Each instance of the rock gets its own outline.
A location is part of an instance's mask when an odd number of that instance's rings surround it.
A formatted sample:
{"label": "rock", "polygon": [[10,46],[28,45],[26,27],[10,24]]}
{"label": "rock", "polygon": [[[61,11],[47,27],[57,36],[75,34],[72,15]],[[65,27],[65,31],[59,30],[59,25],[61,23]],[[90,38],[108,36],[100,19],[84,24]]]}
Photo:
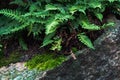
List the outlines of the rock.
{"label": "rock", "polygon": [[13,64],[12,62],[9,66],[5,66],[1,68],[0,69],[0,80],[34,80],[36,78],[38,73],[40,73],[36,70],[28,70],[25,65],[25,62],[18,62]]}
{"label": "rock", "polygon": [[[110,19],[115,18],[113,19],[116,23],[115,27],[110,28],[105,30],[105,33],[96,40],[95,43],[96,50],[91,50],[85,49],[85,50],[78,52],[77,60],[74,60],[71,58],[65,62],[60,66],[52,70],[48,71],[47,71],[45,76],[39,79],[40,80],[120,80],[120,21],[118,20],[113,16],[114,17],[110,17]],[[82,55],[81,53],[82,52]]]}
{"label": "rock", "polygon": [[18,62],[17,64],[16,62],[15,68],[16,66],[16,70],[21,71],[25,70],[27,67],[25,66],[25,62]]}

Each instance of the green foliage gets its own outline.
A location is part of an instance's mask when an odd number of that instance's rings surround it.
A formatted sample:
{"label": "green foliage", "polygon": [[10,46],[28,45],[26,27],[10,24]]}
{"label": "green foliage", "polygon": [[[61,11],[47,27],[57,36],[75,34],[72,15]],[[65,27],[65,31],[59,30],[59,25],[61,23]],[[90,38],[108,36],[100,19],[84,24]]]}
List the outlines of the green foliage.
{"label": "green foliage", "polygon": [[[63,27],[66,27],[67,31],[68,30],[67,34],[72,34],[74,30],[74,32],[80,37],[78,37],[80,41],[89,47],[93,49],[94,48],[92,43],[88,38],[87,36],[83,35],[80,34],[84,32],[84,28],[86,30],[92,31],[93,30],[99,30],[105,28],[106,26],[110,26],[112,25],[102,24],[101,26],[95,24],[90,21],[88,14],[95,17],[102,23],[103,18],[103,13],[105,10],[105,9],[109,7],[115,13],[119,14],[120,5],[120,1],[112,0],[105,1],[103,0],[61,0],[39,0],[35,1],[31,0],[30,1],[26,0],[27,1],[21,0],[14,0],[9,4],[14,4],[18,5],[18,8],[15,10],[8,9],[4,9],[0,10],[1,18],[4,18],[5,21],[0,23],[1,24],[0,27],[0,36],[6,36],[14,34],[18,32],[23,31],[28,32],[28,36],[32,34],[34,37],[38,36],[41,38],[43,38],[44,36],[43,42],[41,47],[47,46],[49,45],[53,46],[49,49],[54,50],[58,50],[58,51],[62,49],[62,45],[61,44],[66,42],[67,40],[63,42],[64,39],[61,36],[58,32],[62,31]],[[26,49],[27,49],[26,45],[23,45],[24,43],[25,42],[20,39],[19,41],[23,48]],[[57,40],[53,38],[57,37],[58,35],[59,39]],[[5,22],[7,21],[8,23],[6,24]],[[42,34],[43,36],[41,37],[40,35]],[[80,29],[82,28],[83,30]],[[18,35],[17,33],[16,36]]]}
{"label": "green foliage", "polygon": [[87,36],[83,33],[81,33],[77,35],[79,40],[80,41],[90,48],[95,49],[91,41],[88,37],[89,36]]}
{"label": "green foliage", "polygon": [[40,54],[35,56],[32,58],[32,59],[27,62],[26,61],[26,66],[30,69],[34,69],[35,67],[35,69],[44,71],[45,70],[49,70],[54,68],[58,66],[67,59],[63,56],[56,56],[52,54]]}
{"label": "green foliage", "polygon": [[2,54],[0,54],[0,67],[4,66],[8,66],[10,63],[14,63],[20,60],[21,54],[17,53],[19,52],[14,51],[11,53],[10,54],[8,57],[6,57]]}
{"label": "green foliage", "polygon": [[2,51],[2,47],[3,47],[0,43],[0,53]]}
{"label": "green foliage", "polygon": [[88,19],[87,16],[83,15],[81,15],[81,18],[79,22],[80,22],[80,25],[82,25],[82,28],[90,30],[100,30],[100,27],[94,24],[91,24]]}
{"label": "green foliage", "polygon": [[19,43],[23,50],[28,50],[27,44],[25,43],[22,37],[19,37]]}
{"label": "green foliage", "polygon": [[54,50],[60,51],[62,47],[61,45],[62,41],[62,39],[58,37],[57,37],[53,39],[55,40],[54,41],[51,48],[49,49]]}

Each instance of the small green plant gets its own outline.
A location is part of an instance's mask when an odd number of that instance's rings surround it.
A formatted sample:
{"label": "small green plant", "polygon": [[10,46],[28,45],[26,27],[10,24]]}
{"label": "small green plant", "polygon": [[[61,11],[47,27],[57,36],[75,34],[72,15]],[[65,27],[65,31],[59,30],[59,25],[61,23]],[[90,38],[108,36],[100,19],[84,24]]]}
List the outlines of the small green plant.
{"label": "small green plant", "polygon": [[26,66],[30,69],[34,69],[35,67],[35,69],[44,71],[45,70],[49,70],[54,68],[58,66],[67,59],[63,56],[56,56],[52,54],[40,54],[35,56],[32,58],[32,59],[27,62],[26,61]]}
{"label": "small green plant", "polygon": [[[14,4],[18,5],[18,8],[15,10],[8,9],[4,9],[0,10],[0,13],[3,19],[0,20],[6,20],[4,21],[5,22],[1,21],[0,30],[0,36],[4,37],[10,35],[14,34],[17,36],[21,34],[23,32],[28,32],[27,34],[28,36],[33,35],[34,37],[39,36],[42,40],[42,45],[39,45],[42,47],[50,45],[51,46],[50,49],[60,51],[65,45],[65,47],[69,47],[70,42],[72,39],[77,40],[77,39],[88,47],[94,49],[94,45],[93,45],[91,40],[87,37],[86,32],[97,30],[101,30],[101,29],[105,28],[108,23],[103,23],[102,21],[104,17],[103,14],[105,12],[106,8],[111,8],[111,11],[115,12],[113,13],[118,13],[120,12],[119,7],[120,9],[120,1],[112,0],[106,0],[108,1],[102,0],[53,0],[34,0],[27,1],[21,0],[14,0],[9,4]],[[22,39],[19,38],[20,45],[21,45],[23,49],[27,50],[27,46]],[[102,25],[98,25],[93,22],[90,21],[90,17],[95,17],[101,24]],[[7,24],[5,23],[7,20]],[[44,39],[41,38],[45,37],[44,38]],[[111,26],[113,25],[108,25]],[[71,45],[71,47],[70,50],[72,47]],[[57,40],[56,38],[57,36]]]}

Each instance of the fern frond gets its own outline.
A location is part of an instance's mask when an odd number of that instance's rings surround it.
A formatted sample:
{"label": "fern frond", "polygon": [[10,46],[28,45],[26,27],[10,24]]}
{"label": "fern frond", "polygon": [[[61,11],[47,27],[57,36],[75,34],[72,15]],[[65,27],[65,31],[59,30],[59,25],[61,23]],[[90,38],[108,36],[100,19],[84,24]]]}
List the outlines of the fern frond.
{"label": "fern frond", "polygon": [[7,35],[12,33],[17,32],[24,29],[25,28],[30,24],[28,23],[25,24],[12,26],[7,27],[9,26],[5,27],[1,27],[0,30],[0,35],[2,36],[3,35]]}
{"label": "fern frond", "polygon": [[46,8],[45,10],[49,11],[50,10],[58,10],[58,8],[53,4],[48,4],[47,3]]}
{"label": "fern frond", "polygon": [[16,10],[16,11],[11,10],[7,9],[2,9],[4,10],[0,10],[0,14],[2,14],[14,20],[16,20],[20,22],[25,22],[23,16],[22,18],[21,13]]}
{"label": "fern frond", "polygon": [[74,19],[74,16],[67,14],[56,14],[55,19],[56,20],[58,20],[60,22],[69,21],[67,20]]}
{"label": "fern frond", "polygon": [[81,20],[82,25],[81,23],[82,27],[82,28],[90,30],[100,30],[100,27],[94,24],[88,23],[90,22],[82,21]]}
{"label": "fern frond", "polygon": [[49,12],[48,11],[44,11],[42,10],[38,12],[29,12],[23,15],[25,17],[33,16],[36,17],[41,17],[50,16]]}
{"label": "fern frond", "polygon": [[62,41],[62,39],[58,37],[55,37],[54,41],[51,48],[49,49],[54,50],[60,51],[62,47],[61,45]]}
{"label": "fern frond", "polygon": [[78,36],[79,41],[86,45],[88,47],[92,49],[95,49],[91,41],[88,37],[88,35],[87,37],[84,33],[80,33],[76,36]]}
{"label": "fern frond", "polygon": [[52,43],[54,41],[52,39],[55,34],[55,32],[54,32],[52,33],[51,33],[45,36],[44,41],[43,39],[43,43],[41,47],[43,47]]}
{"label": "fern frond", "polygon": [[73,5],[69,8],[69,12],[73,14],[78,11],[82,13],[86,14],[85,11],[87,7],[85,7],[81,5]]}
{"label": "fern frond", "polygon": [[95,16],[102,22],[103,16],[101,13],[94,12]]}
{"label": "fern frond", "polygon": [[100,1],[98,0],[89,0],[87,4],[88,4],[88,8],[93,8],[93,9],[97,8],[101,9],[102,7],[102,5]]}
{"label": "fern frond", "polygon": [[56,20],[54,20],[50,22],[46,25],[46,32],[44,33],[49,34],[55,31],[57,28],[59,24],[60,23]]}

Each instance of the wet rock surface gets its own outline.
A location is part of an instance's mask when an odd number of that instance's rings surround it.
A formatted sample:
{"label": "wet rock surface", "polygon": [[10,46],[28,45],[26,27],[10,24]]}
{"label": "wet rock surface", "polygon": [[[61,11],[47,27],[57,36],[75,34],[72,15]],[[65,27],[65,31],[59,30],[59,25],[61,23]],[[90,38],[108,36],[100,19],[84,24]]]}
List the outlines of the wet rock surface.
{"label": "wet rock surface", "polygon": [[41,80],[120,80],[120,21],[116,19],[114,18],[116,17],[111,17],[112,20],[113,18],[116,24],[115,27],[111,28],[105,30],[105,33],[96,40],[95,43],[96,50],[88,50],[88,49],[78,52],[77,60],[73,60],[72,58],[65,62],[59,67],[58,67],[55,69],[47,72],[46,75],[41,78],[38,79]]}
{"label": "wet rock surface", "polygon": [[25,68],[25,63],[23,62],[19,62],[12,64],[12,63],[8,66],[1,67],[0,70],[0,80],[34,80],[37,76],[38,72],[35,70],[28,70],[26,66]]}

